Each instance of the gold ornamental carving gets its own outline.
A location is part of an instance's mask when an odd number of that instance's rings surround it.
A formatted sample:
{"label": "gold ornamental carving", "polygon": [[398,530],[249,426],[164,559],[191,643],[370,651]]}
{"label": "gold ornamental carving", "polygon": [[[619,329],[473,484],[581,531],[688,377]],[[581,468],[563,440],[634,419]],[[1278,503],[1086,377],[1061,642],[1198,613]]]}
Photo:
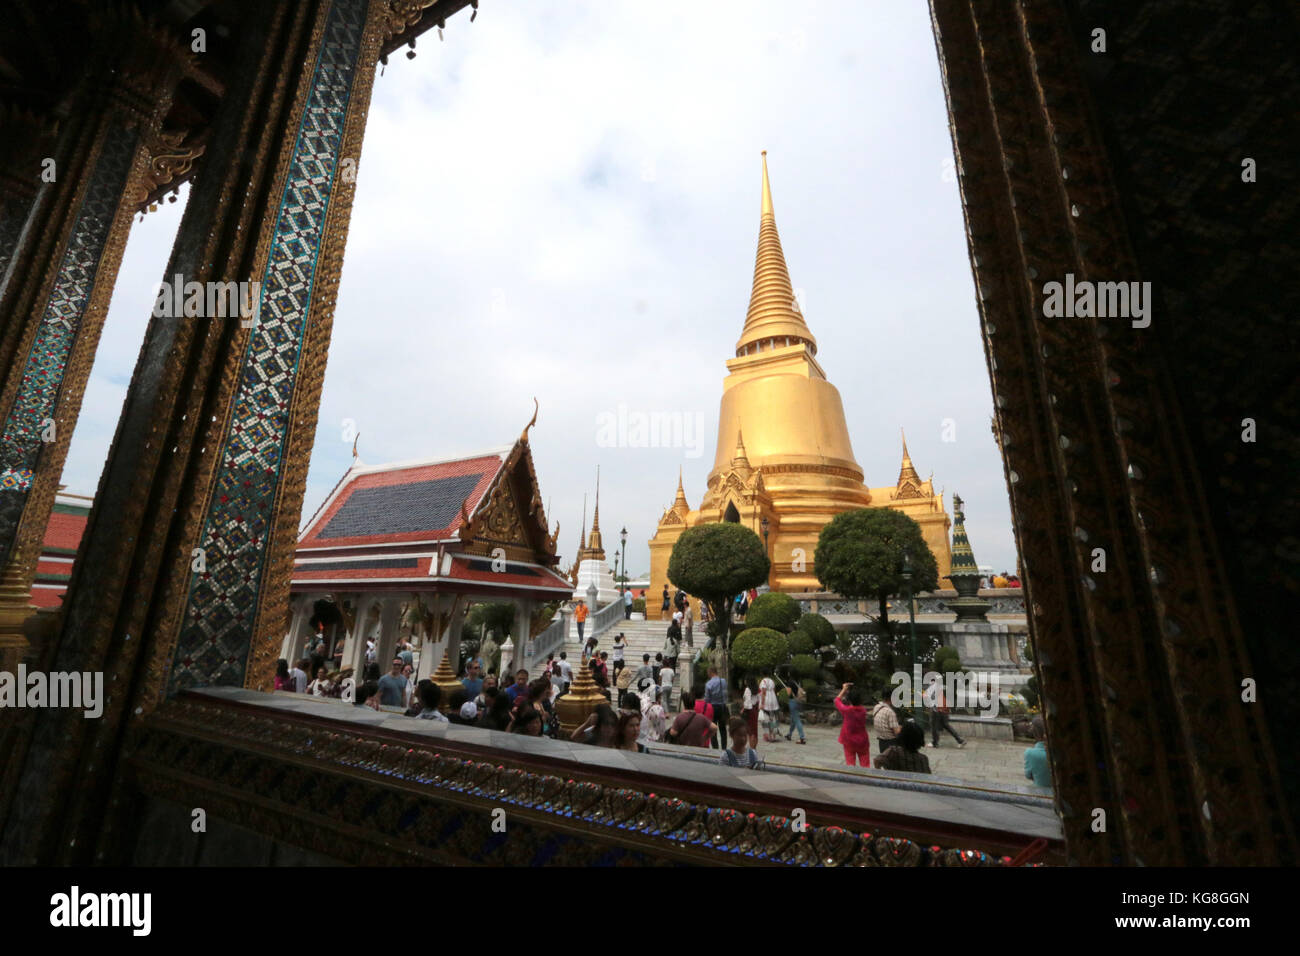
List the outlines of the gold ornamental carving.
{"label": "gold ornamental carving", "polygon": [[134,204],[141,205],[169,184],[185,177],[191,170],[194,163],[205,150],[205,144],[184,145],[185,131],[160,131],[154,136],[145,140],[144,147],[148,156],[148,166],[140,179],[131,199]]}

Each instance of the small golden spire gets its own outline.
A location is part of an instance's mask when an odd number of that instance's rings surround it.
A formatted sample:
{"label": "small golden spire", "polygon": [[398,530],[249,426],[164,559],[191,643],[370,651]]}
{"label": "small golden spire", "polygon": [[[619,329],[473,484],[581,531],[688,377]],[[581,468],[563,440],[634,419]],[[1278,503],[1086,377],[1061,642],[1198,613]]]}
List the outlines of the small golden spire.
{"label": "small golden spire", "polygon": [[900,428],[903,448],[902,459],[897,487],[902,488],[906,480],[912,482],[918,494],[921,483],[919,476],[914,467],[907,448],[903,429]]}
{"label": "small golden spire", "polygon": [[354,438],[354,442],[352,450],[352,456],[354,460],[358,459],[358,450],[359,432]]}

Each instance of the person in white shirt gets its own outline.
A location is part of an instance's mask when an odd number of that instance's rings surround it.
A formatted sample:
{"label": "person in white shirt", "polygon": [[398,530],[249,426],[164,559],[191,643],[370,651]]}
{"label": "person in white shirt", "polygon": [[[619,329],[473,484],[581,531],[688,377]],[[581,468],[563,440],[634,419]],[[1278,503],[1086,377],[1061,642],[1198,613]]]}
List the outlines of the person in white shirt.
{"label": "person in white shirt", "polygon": [[367,638],[366,645],[365,660],[367,664],[375,663],[377,659],[376,648],[376,641],[372,638]]}
{"label": "person in white shirt", "polygon": [[564,687],[566,694],[574,679],[571,664],[567,661],[567,652],[562,651],[559,656],[559,664],[564,682]]}
{"label": "person in white shirt", "polygon": [[671,699],[675,674],[673,668],[667,664],[660,669],[661,702],[665,710],[671,708]]}
{"label": "person in white shirt", "polygon": [[300,660],[294,668],[290,670],[290,676],[294,681],[294,688],[296,693],[305,693],[308,683],[308,678],[306,670],[310,665],[308,660]]}
{"label": "person in white shirt", "polygon": [[316,679],[312,681],[308,688],[309,693],[313,696],[320,697],[325,697],[329,696],[334,684],[327,679],[327,674],[326,670],[322,665],[317,672]]}
{"label": "person in white shirt", "polygon": [[663,741],[667,728],[667,715],[665,707],[662,702],[666,698],[662,687],[651,696],[647,695],[643,699],[642,711],[643,715],[642,726],[645,731],[645,737],[643,741]]}
{"label": "person in white shirt", "polygon": [[620,633],[615,637],[612,647],[612,656],[613,674],[615,681],[625,665],[624,657],[626,646],[626,640],[624,634]]}
{"label": "person in white shirt", "polygon": [[775,683],[769,674],[760,681],[759,686],[758,704],[764,727],[764,739],[769,742],[775,741],[778,727],[777,715],[779,708],[779,702],[776,691]]}

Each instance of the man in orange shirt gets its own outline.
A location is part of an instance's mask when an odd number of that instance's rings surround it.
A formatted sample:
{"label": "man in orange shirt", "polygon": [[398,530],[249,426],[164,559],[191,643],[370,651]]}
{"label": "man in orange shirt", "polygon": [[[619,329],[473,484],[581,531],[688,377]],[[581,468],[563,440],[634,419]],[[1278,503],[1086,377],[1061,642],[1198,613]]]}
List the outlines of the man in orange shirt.
{"label": "man in orange shirt", "polygon": [[577,623],[579,642],[583,641],[585,622],[588,616],[589,610],[583,600],[579,599],[575,609],[575,619]]}

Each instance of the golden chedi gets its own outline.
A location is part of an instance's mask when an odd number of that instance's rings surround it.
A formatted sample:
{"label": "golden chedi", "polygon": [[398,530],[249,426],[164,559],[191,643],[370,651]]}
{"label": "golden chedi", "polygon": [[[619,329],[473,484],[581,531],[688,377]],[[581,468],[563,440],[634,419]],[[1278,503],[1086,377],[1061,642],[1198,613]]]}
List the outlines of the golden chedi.
{"label": "golden chedi", "polygon": [[821,530],[837,513],[872,506],[895,507],[916,520],[936,558],[941,579],[950,569],[947,513],[930,480],[921,481],[904,447],[899,479],[895,486],[869,489],[852,449],[841,397],[816,360],[817,342],[798,308],[777,231],[764,151],[760,228],[752,292],[745,323],[723,385],[715,461],[699,509],[690,509],[680,477],[675,500],[664,513],[651,542],[650,592],[656,598],[665,582],[673,544],[687,527],[722,521],[740,522],[762,537],[765,518],[771,567],[770,588],[787,592],[820,591],[813,559]]}

